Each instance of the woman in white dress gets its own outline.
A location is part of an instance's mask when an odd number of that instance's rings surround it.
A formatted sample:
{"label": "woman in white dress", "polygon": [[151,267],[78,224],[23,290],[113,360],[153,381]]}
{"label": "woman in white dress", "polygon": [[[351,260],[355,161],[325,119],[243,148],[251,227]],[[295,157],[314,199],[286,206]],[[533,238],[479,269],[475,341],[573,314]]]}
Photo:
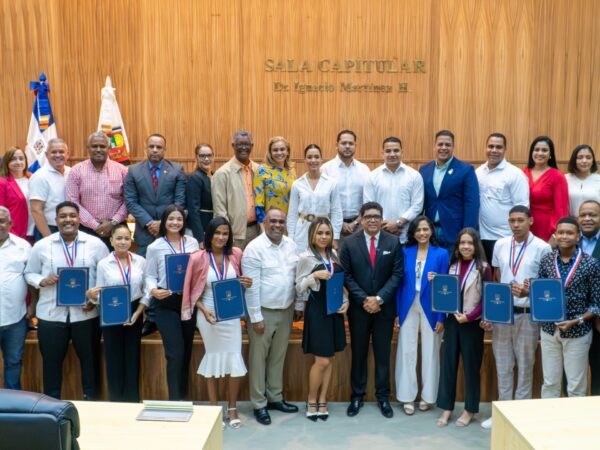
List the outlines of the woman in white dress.
{"label": "woman in white dress", "polygon": [[333,226],[334,238],[334,247],[337,247],[343,222],[343,216],[340,197],[334,180],[319,172],[323,161],[321,149],[315,144],[310,144],[304,149],[305,159],[308,170],[305,174],[294,182],[291,189],[289,209],[287,219],[287,226],[288,236],[295,241],[299,255],[307,249],[308,226],[317,218],[322,217],[328,218]]}
{"label": "woman in white dress", "polygon": [[568,164],[568,174],[565,175],[568,184],[569,202],[569,214],[577,218],[579,214],[579,208],[584,201],[589,200],[595,200],[600,202],[600,174],[597,173],[597,165],[593,149],[588,145],[579,145],[573,151]]}
{"label": "woman in white dress", "polygon": [[247,373],[242,354],[242,336],[240,318],[220,322],[216,321],[212,288],[212,283],[219,280],[238,278],[245,288],[251,287],[252,279],[242,276],[240,263],[243,252],[238,248],[233,248],[233,234],[229,223],[224,217],[216,217],[210,221],[205,231],[204,242],[204,249],[191,256],[186,273],[182,306],[182,320],[192,317],[194,306],[200,311],[196,319],[205,347],[205,352],[197,372],[207,379],[208,394],[211,405],[217,405],[218,397],[218,378],[229,375],[227,419],[231,428],[238,428],[242,425],[237,413],[237,400],[241,378]]}

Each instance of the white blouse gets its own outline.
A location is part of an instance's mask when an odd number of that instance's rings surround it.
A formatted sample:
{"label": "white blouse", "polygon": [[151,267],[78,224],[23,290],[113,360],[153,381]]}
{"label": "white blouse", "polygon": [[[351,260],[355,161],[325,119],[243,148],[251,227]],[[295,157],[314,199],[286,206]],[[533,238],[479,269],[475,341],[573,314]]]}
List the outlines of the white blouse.
{"label": "white blouse", "polygon": [[[161,236],[148,246],[146,254],[146,262],[145,285],[146,292],[150,295],[152,288],[161,288],[166,289],[166,278],[165,255],[172,253],[171,249]],[[192,253],[199,250],[199,245],[197,240],[190,236],[185,236],[185,253]]]}
{"label": "white blouse", "polygon": [[[122,285],[126,283],[116,260],[114,251],[98,263],[96,275],[96,285],[100,287],[113,286]],[[148,305],[150,300],[144,296],[144,275],[146,264],[146,260],[141,256],[130,252],[131,264],[129,274],[129,281],[131,297],[132,302],[143,297],[141,303]]]}
{"label": "white blouse", "polygon": [[577,217],[579,213],[579,209],[582,203],[587,200],[595,200],[600,202],[600,174],[596,173],[590,175],[584,180],[579,179],[576,175],[570,173],[565,175],[568,184],[569,202],[569,214],[572,216]]}

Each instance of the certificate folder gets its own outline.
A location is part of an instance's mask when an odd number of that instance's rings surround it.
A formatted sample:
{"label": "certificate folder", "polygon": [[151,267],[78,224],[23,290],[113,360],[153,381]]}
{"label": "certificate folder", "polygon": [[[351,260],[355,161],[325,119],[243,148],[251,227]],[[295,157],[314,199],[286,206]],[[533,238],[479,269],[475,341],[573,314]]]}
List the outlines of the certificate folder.
{"label": "certificate folder", "polygon": [[449,313],[454,313],[462,311],[461,302],[460,281],[457,275],[439,275],[435,275],[431,283],[432,301],[432,310],[436,312]]}
{"label": "certificate folder", "polygon": [[119,285],[117,286],[104,287],[100,292],[99,300],[100,312],[100,326],[106,326],[121,325],[129,322],[131,315],[131,311],[130,290],[129,285]]}
{"label": "certificate folder", "polygon": [[343,272],[334,273],[330,279],[325,281],[326,289],[327,313],[328,315],[337,313],[343,302],[343,296],[344,274]]}
{"label": "certificate folder", "polygon": [[242,286],[238,278],[212,282],[212,287],[216,320],[219,322],[245,317],[245,298]]}
{"label": "certificate folder", "polygon": [[88,281],[89,267],[62,267],[57,270],[59,278],[57,288],[57,306],[84,306],[87,302],[85,293],[88,289]]}
{"label": "certificate folder", "polygon": [[188,254],[167,254],[165,257],[166,282],[167,286],[165,287],[173,293],[182,293],[183,291],[185,277],[190,255]]}
{"label": "certificate folder", "polygon": [[483,320],[493,323],[506,324],[514,324],[513,298],[511,284],[501,283],[485,282],[483,296]]}
{"label": "certificate folder", "polygon": [[562,280],[558,278],[550,278],[546,279],[535,279],[531,280],[530,293],[530,314],[532,322],[559,322],[565,320],[566,316],[566,302]]}

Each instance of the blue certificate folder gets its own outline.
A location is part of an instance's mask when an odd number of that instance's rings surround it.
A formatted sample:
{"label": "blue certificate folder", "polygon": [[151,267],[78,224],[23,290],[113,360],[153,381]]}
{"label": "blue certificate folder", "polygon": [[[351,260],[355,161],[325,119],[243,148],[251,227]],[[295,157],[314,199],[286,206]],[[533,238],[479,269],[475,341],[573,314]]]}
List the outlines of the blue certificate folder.
{"label": "blue certificate folder", "polygon": [[166,288],[173,293],[182,293],[183,291],[185,277],[190,255],[188,254],[167,254],[165,257],[166,278],[167,284]]}
{"label": "blue certificate folder", "polygon": [[328,315],[336,313],[342,305],[343,301],[344,272],[335,272],[330,279],[325,281],[326,287],[327,313]]}
{"label": "blue certificate folder", "polygon": [[558,278],[550,278],[546,279],[535,279],[531,280],[530,293],[530,314],[532,322],[559,322],[565,320],[566,316],[566,302],[562,280]]}
{"label": "blue certificate folder", "polygon": [[449,313],[453,313],[462,311],[460,285],[459,275],[439,275],[435,275],[431,283],[432,301],[432,310],[436,312]]}
{"label": "blue certificate folder", "polygon": [[513,308],[514,304],[511,285],[506,283],[485,282],[483,296],[483,320],[493,323],[510,324],[514,324],[514,313]]}
{"label": "blue certificate folder", "polygon": [[59,278],[57,288],[57,306],[84,306],[87,301],[85,293],[88,289],[89,271],[89,267],[62,267],[57,270],[58,276]]}
{"label": "blue certificate folder", "polygon": [[119,285],[117,286],[104,287],[100,292],[99,300],[100,312],[100,325],[104,326],[121,325],[130,321],[131,315],[131,306],[130,289],[129,285]]}
{"label": "blue certificate folder", "polygon": [[212,288],[214,301],[215,315],[218,322],[230,320],[245,317],[246,310],[244,292],[239,279],[235,278],[212,282]]}

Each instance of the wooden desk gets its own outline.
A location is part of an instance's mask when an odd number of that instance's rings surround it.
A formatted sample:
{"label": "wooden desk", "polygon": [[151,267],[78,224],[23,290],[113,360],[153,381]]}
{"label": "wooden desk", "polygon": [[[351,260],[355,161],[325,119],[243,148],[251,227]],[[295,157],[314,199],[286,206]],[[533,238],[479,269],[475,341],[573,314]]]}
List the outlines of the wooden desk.
{"label": "wooden desk", "polygon": [[492,450],[508,449],[512,450],[525,449],[599,449],[597,429],[600,406],[600,397],[568,398],[493,402],[492,407],[493,426],[492,431]]}
{"label": "wooden desk", "polygon": [[148,450],[181,449],[190,450],[195,449],[218,450],[223,449],[222,408],[214,406],[194,406],[194,412],[189,422],[172,422],[138,421],[134,419],[143,408],[143,404],[74,401],[80,417],[81,430],[78,442],[82,450],[117,450],[121,449],[130,450],[141,448]]}

